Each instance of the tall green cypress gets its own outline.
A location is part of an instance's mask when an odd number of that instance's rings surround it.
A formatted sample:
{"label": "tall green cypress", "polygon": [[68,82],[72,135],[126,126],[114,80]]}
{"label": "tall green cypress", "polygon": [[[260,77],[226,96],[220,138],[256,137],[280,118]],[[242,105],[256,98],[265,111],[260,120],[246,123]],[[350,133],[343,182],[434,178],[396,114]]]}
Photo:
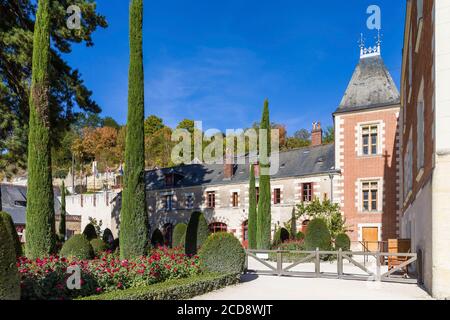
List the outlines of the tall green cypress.
{"label": "tall green cypress", "polygon": [[62,181],[61,192],[61,206],[60,215],[59,234],[60,240],[63,241],[65,240],[66,232],[66,199],[65,201],[66,191],[64,181]]}
{"label": "tall green cypress", "polygon": [[296,214],[295,207],[293,207],[291,215],[291,226],[290,235],[292,240],[296,239],[297,231],[297,225],[296,223],[297,219]]}
{"label": "tall green cypress", "polygon": [[257,249],[257,213],[256,194],[255,177],[254,166],[252,163],[250,171],[249,188],[249,207],[248,230],[248,249]]}
{"label": "tall green cypress", "polygon": [[259,146],[260,154],[260,167],[259,190],[259,197],[257,215],[257,248],[266,250],[270,248],[271,238],[271,198],[270,175],[269,176],[270,164],[269,160],[270,154],[270,145],[271,131],[269,115],[269,103],[267,98],[264,103],[264,107],[260,127],[260,137],[264,134],[261,130],[266,130],[267,138],[266,142],[267,148],[267,152],[261,152],[262,148],[261,141]]}
{"label": "tall green cypress", "polygon": [[132,0],[130,6],[130,54],[129,75],[128,112],[125,157],[124,188],[122,196],[122,203],[120,233],[120,255],[122,259],[131,258],[145,254],[149,235],[148,217],[146,209],[146,201],[144,177],[145,172],[144,131],[144,81],[142,35],[143,13],[143,0]]}
{"label": "tall green cypress", "polygon": [[26,227],[26,254],[30,259],[51,254],[55,248],[54,197],[52,185],[50,141],[49,89],[49,73],[50,27],[49,0],[39,0],[34,29],[32,68],[32,75],[30,99],[29,135],[28,140],[28,181]]}

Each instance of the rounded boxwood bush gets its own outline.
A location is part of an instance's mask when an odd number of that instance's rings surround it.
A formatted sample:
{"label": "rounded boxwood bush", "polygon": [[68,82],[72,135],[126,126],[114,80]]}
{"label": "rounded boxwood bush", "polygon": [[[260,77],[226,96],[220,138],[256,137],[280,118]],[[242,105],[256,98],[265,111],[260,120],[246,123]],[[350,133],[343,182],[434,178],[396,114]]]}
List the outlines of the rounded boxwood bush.
{"label": "rounded boxwood bush", "polygon": [[94,251],[92,246],[87,238],[84,234],[79,234],[73,236],[65,242],[59,254],[64,257],[74,257],[80,259],[92,259],[94,256]]}
{"label": "rounded boxwood bush", "polygon": [[351,243],[351,241],[348,235],[344,233],[343,233],[336,235],[335,244],[335,249],[337,250],[342,249],[342,251],[350,251]]}
{"label": "rounded boxwood bush", "polygon": [[306,250],[310,251],[319,248],[319,250],[327,251],[331,249],[331,235],[326,223],[322,218],[316,218],[309,223],[306,233],[304,242]]}
{"label": "rounded boxwood bush", "polygon": [[94,253],[94,255],[98,257],[101,253],[107,250],[108,250],[109,246],[101,239],[99,239],[98,238],[90,241],[91,246],[92,246]]}
{"label": "rounded boxwood bush", "polygon": [[204,243],[199,252],[199,255],[201,263],[206,270],[210,272],[227,273],[241,273],[244,268],[246,254],[239,240],[232,234],[224,232],[218,232],[210,235]]}
{"label": "rounded boxwood bush", "polygon": [[92,240],[97,238],[98,236],[94,225],[90,223],[89,224],[88,223],[84,229],[83,234],[86,236],[87,240],[91,241]]}
{"label": "rounded boxwood bush", "polygon": [[0,300],[20,300],[20,280],[18,270],[16,263],[16,252],[15,248],[14,243],[7,228],[2,218],[0,221]]}
{"label": "rounded boxwood bush", "polygon": [[152,235],[151,239],[151,243],[153,247],[162,246],[164,245],[164,238],[162,233],[159,229],[155,229]]}
{"label": "rounded boxwood bush", "polygon": [[172,246],[175,247],[182,247],[185,245],[185,241],[187,226],[185,223],[178,223],[174,228],[172,238]]}
{"label": "rounded boxwood bush", "polygon": [[185,253],[189,255],[193,255],[197,253],[198,248],[201,247],[208,237],[209,233],[208,225],[206,220],[204,216],[201,212],[193,212],[190,218],[187,228],[186,232],[185,247]]}
{"label": "rounded boxwood bush", "polygon": [[20,257],[22,254],[22,245],[20,241],[12,219],[10,215],[6,212],[0,211],[0,222],[4,222],[3,223],[11,238],[13,242],[16,255],[16,257]]}

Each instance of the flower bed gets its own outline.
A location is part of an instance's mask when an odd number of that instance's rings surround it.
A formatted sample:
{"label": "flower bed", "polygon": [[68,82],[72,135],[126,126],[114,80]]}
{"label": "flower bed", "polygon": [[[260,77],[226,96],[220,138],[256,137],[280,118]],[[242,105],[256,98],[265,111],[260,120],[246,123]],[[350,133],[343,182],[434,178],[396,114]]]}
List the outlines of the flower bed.
{"label": "flower bed", "polygon": [[[197,256],[190,258],[179,249],[172,249],[160,248],[152,251],[148,256],[130,260],[121,260],[117,255],[107,251],[94,260],[70,260],[56,256],[40,259],[32,260],[22,257],[18,259],[18,266],[21,277],[22,299],[69,299],[118,290],[146,286],[172,279],[186,278],[201,273],[199,260]],[[79,266],[81,273],[81,289],[69,289],[66,283],[71,274],[66,272],[69,266]]]}

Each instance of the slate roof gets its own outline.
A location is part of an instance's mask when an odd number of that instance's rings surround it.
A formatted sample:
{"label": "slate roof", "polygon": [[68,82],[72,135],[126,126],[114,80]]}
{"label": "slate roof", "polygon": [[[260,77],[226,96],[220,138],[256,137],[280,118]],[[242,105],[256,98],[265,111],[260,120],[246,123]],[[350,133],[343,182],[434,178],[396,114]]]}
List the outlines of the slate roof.
{"label": "slate roof", "polygon": [[361,58],[355,69],[352,77],[340,104],[335,113],[349,112],[392,105],[400,103],[400,95],[394,82],[380,55]]}
{"label": "slate roof", "polygon": [[[220,164],[209,165],[207,164],[198,164],[184,165],[172,168],[167,168],[152,170],[146,172],[146,186],[147,190],[155,190],[166,189],[165,182],[165,174],[172,173],[178,174],[179,178],[173,188],[179,188],[203,185],[218,185],[240,183],[246,183],[249,179],[249,158],[246,156],[246,164],[236,164],[234,167],[234,176],[230,179],[224,179],[224,166]],[[334,144],[302,148],[279,153],[279,168],[278,173],[272,176],[271,179],[307,176],[327,173],[335,169],[335,151]]]}
{"label": "slate roof", "polygon": [[[22,186],[7,184],[0,184],[2,199],[1,198],[3,210],[4,211],[10,214],[13,220],[15,225],[26,225],[26,205],[27,197],[26,199],[27,188],[26,186]],[[55,189],[55,213],[58,213],[60,209],[60,203],[57,199],[58,194],[58,190]]]}

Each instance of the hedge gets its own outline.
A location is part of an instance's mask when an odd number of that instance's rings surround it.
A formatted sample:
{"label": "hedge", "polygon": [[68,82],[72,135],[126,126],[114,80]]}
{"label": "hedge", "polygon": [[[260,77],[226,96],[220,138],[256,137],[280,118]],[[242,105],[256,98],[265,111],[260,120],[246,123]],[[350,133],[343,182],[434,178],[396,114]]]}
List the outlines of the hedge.
{"label": "hedge", "polygon": [[152,285],[143,287],[139,287],[122,290],[118,290],[98,295],[86,297],[78,300],[182,300],[187,299],[229,286],[239,283],[240,274],[204,274],[187,278],[170,280]]}
{"label": "hedge", "polygon": [[245,252],[239,240],[232,234],[224,232],[218,232],[210,235],[205,242],[199,252],[199,255],[202,266],[209,272],[232,273],[239,273],[243,271],[245,262]]}
{"label": "hedge", "polygon": [[178,223],[174,228],[172,239],[172,246],[175,247],[182,247],[185,245],[185,241],[187,226],[185,223]]}
{"label": "hedge", "polygon": [[162,246],[164,245],[164,238],[162,233],[159,229],[155,229],[152,235],[151,239],[151,243],[153,247]]}
{"label": "hedge", "polygon": [[83,231],[83,236],[84,234],[89,241],[90,241],[97,238],[98,236],[95,227],[92,223],[90,223],[86,225]]}
{"label": "hedge", "polygon": [[306,250],[315,250],[318,248],[326,251],[331,249],[331,235],[326,223],[322,218],[316,218],[309,223],[306,233],[304,242],[304,246]]}
{"label": "hedge", "polygon": [[67,257],[75,257],[79,259],[92,259],[94,256],[94,252],[92,246],[84,234],[79,234],[73,236],[65,242],[60,252],[60,256]]}
{"label": "hedge", "polygon": [[207,222],[204,216],[201,212],[192,212],[187,228],[186,232],[185,249],[185,253],[189,255],[193,255],[197,253],[198,248],[202,245],[209,235],[209,231]]}
{"label": "hedge", "polygon": [[342,251],[349,251],[351,246],[351,241],[348,235],[344,233],[343,233],[336,235],[335,244],[335,249],[337,250],[342,249]]}
{"label": "hedge", "polygon": [[14,246],[13,240],[12,240],[8,230],[3,221],[4,220],[0,220],[0,300],[20,300],[20,281],[18,269],[16,265],[16,252]]}
{"label": "hedge", "polygon": [[8,213],[0,211],[0,224],[2,221],[11,238],[13,242],[15,250],[16,256],[16,257],[20,257],[22,254],[22,245],[19,239],[19,237],[15,228],[14,223],[11,217]]}
{"label": "hedge", "polygon": [[108,250],[109,246],[101,239],[97,238],[98,239],[92,239],[90,242],[94,252],[94,255],[98,257],[101,253],[107,250]]}

